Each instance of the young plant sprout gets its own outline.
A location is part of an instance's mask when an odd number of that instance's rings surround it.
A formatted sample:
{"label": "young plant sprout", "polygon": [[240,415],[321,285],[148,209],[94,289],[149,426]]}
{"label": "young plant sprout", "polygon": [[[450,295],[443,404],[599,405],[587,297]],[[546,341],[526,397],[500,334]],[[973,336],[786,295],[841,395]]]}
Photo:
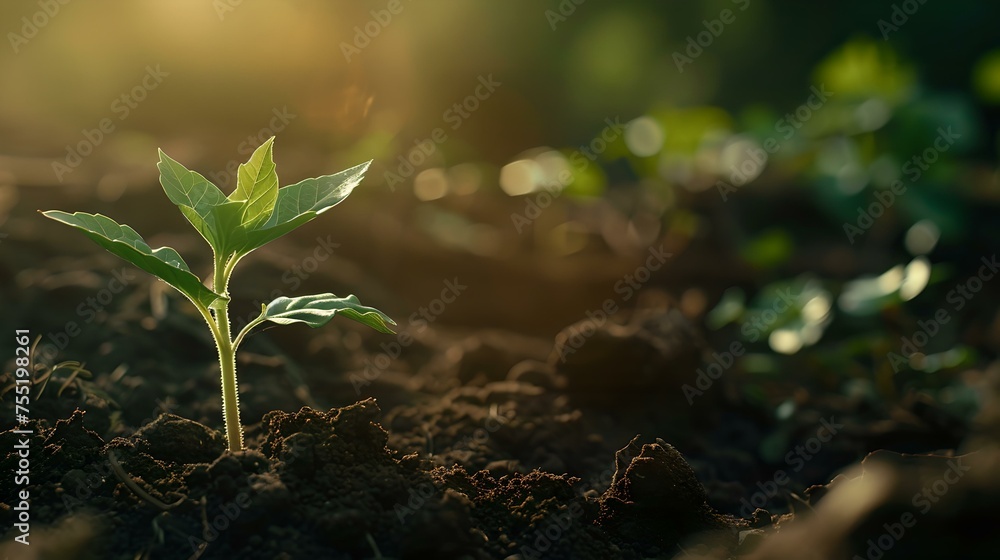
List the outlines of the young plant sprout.
{"label": "young plant sprout", "polygon": [[241,342],[254,327],[268,321],[279,324],[304,323],[314,328],[324,325],[339,314],[390,335],[395,322],[377,309],[361,305],[355,296],[340,297],[327,293],[290,298],[281,296],[262,307],[260,314],[233,337],[230,331],[228,283],[237,263],[254,250],[310,221],[346,198],[361,181],[370,161],[335,174],[308,179],[280,189],[272,155],[273,137],[263,143],[238,170],[236,189],[227,197],[214,184],[159,151],[160,182],[168,197],[212,248],[214,268],[212,288],[206,287],[175,250],[169,247],[151,249],[132,228],[99,214],[46,211],[42,215],[78,229],[105,249],[164,281],[189,299],[208,324],[217,346],[221,373],[223,412],[229,449],[237,452],[243,449],[243,434],[239,416],[235,353]]}

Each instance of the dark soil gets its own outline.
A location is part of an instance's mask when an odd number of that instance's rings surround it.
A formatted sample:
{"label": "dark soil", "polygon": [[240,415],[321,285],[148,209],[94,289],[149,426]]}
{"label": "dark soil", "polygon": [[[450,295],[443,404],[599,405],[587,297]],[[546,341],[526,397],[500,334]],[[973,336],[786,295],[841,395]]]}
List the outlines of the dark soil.
{"label": "dark soil", "polygon": [[[28,325],[49,345],[67,339],[56,360],[79,359],[92,378],[61,369],[31,406],[31,557],[7,533],[0,551],[12,558],[288,559],[391,558],[407,559],[880,558],[992,558],[1000,543],[995,527],[1000,518],[1000,369],[977,372],[982,408],[973,424],[958,419],[925,395],[911,392],[886,403],[844,396],[821,376],[808,379],[796,372],[763,390],[795,402],[793,411],[777,420],[773,407],[747,398],[739,363],[691,402],[682,389],[727,341],[705,341],[698,314],[680,311],[669,285],[651,285],[627,308],[597,327],[578,322],[582,310],[609,294],[585,286],[568,300],[537,301],[545,322],[568,325],[554,337],[536,324],[519,331],[440,322],[407,329],[412,339],[396,351],[391,343],[402,341],[336,322],[320,331],[297,328],[267,330],[249,338],[239,357],[242,420],[247,427],[247,451],[225,451],[217,369],[208,333],[182,302],[139,273],[89,320],[77,307],[107,285],[107,271],[121,269],[111,256],[80,249],[85,257],[37,258],[59,242],[12,218],[10,248],[0,281],[8,313],[0,321],[8,331]],[[308,279],[300,291],[372,292],[362,300],[382,307],[380,286],[343,262]],[[252,286],[281,278],[290,244],[247,264],[241,285]],[[491,309],[495,298],[472,281],[459,315]],[[18,499],[8,479],[0,492],[0,524],[12,528]],[[15,433],[0,433],[3,472],[16,471]],[[409,292],[403,291],[387,308],[416,309],[435,289]],[[192,255],[188,237],[157,240]],[[436,277],[450,278],[473,265],[456,264]],[[776,460],[760,451],[776,440],[781,451]],[[62,335],[68,320],[82,324],[78,334]],[[2,413],[12,418],[11,398],[4,397]],[[267,292],[237,294],[245,303]],[[721,286],[739,281],[731,277],[713,281]],[[595,275],[616,275],[595,265]]]}

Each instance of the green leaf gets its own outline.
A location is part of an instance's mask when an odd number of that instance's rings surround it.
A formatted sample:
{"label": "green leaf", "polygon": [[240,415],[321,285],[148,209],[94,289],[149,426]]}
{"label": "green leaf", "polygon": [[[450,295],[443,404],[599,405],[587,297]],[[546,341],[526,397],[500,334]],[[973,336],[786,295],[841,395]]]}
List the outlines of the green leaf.
{"label": "green leaf", "polygon": [[215,221],[210,214],[204,217],[198,213],[196,209],[185,205],[178,206],[183,215],[202,236],[217,253],[222,245],[222,236],[215,224]]}
{"label": "green leaf", "polygon": [[247,243],[247,229],[242,222],[242,203],[237,201],[221,204],[213,209],[211,216],[221,234],[221,250],[226,257],[238,253]]}
{"label": "green leaf", "polygon": [[[217,252],[220,250],[219,242],[222,232],[216,228],[215,221],[209,218],[213,209],[229,201],[220,189],[198,173],[188,169],[159,150],[160,161],[157,165],[160,172],[160,183],[171,202],[180,207],[182,212],[188,220]],[[185,211],[185,206],[190,211]]]}
{"label": "green leaf", "polygon": [[181,164],[167,156],[163,151],[159,150],[160,161],[157,165],[160,172],[160,181],[169,199],[178,206],[183,205],[193,208],[202,216],[207,215],[211,208],[227,201],[226,197],[218,188],[199,173],[189,170]]}
{"label": "green leaf", "polygon": [[237,177],[237,187],[229,197],[229,201],[239,201],[243,202],[241,209],[241,223],[248,228],[254,229],[259,225],[267,221],[273,211],[278,195],[278,179],[272,154],[274,137],[271,137],[255,150],[248,162],[239,165]]}
{"label": "green leaf", "polygon": [[129,226],[119,224],[106,216],[78,212],[71,214],[60,211],[47,211],[41,213],[47,217],[78,229],[103,248],[159,278],[178,290],[193,301],[207,307],[222,297],[205,287],[199,278],[192,273],[186,263],[174,249],[167,247],[152,250],[138,234]]}
{"label": "green leaf", "polygon": [[340,314],[348,318],[366,325],[380,332],[394,334],[389,325],[396,324],[391,318],[374,308],[361,305],[356,296],[352,295],[342,298],[329,293],[289,298],[280,296],[265,307],[263,318],[279,324],[288,324],[296,322],[305,323],[314,328],[322,326],[329,322],[335,315]]}
{"label": "green leaf", "polygon": [[266,222],[257,228],[247,232],[247,244],[240,252],[245,254],[295,229],[344,200],[361,181],[371,162],[370,161],[338,173],[305,180],[278,190],[274,211]]}
{"label": "green leaf", "polygon": [[238,253],[247,243],[247,231],[242,222],[243,201],[232,201],[223,203],[210,209],[206,216],[199,215],[196,209],[183,205],[179,207],[182,213],[202,235],[219,256],[225,261],[232,255]]}

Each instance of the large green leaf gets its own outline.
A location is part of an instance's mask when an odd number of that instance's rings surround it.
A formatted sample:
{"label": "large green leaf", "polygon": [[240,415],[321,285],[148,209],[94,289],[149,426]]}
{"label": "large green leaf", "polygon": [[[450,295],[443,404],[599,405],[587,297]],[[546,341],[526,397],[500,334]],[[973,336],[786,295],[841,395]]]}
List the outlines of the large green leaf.
{"label": "large green leaf", "polygon": [[204,306],[208,307],[222,297],[205,287],[199,278],[192,273],[187,265],[178,253],[170,247],[163,247],[153,250],[146,243],[131,227],[119,224],[106,216],[78,212],[71,214],[60,211],[47,211],[41,213],[47,217],[78,229],[105,249],[168,283],[192,300]]}
{"label": "large green leaf", "polygon": [[209,212],[211,208],[227,201],[227,199],[221,190],[199,173],[189,170],[181,164],[167,156],[163,151],[159,150],[160,160],[157,165],[160,172],[160,182],[169,199],[178,206],[183,205],[195,209],[199,215],[204,216]]}
{"label": "large green leaf", "polygon": [[342,298],[329,293],[289,298],[280,296],[265,307],[263,318],[279,324],[286,324],[301,322],[315,328],[325,325],[338,314],[366,325],[380,332],[394,334],[389,325],[396,324],[391,318],[374,308],[361,305],[356,296],[352,295]]}
{"label": "large green leaf", "polygon": [[157,165],[160,172],[160,182],[169,199],[178,206],[188,220],[199,232],[216,252],[220,252],[223,233],[216,225],[216,220],[211,217],[214,208],[229,201],[222,191],[200,174],[188,169],[159,150],[160,160]]}
{"label": "large green leaf", "polygon": [[278,194],[278,179],[272,153],[274,137],[271,137],[255,150],[248,162],[239,165],[237,177],[237,187],[229,197],[229,201],[241,201],[241,224],[252,230],[269,219],[274,208]]}
{"label": "large green leaf", "polygon": [[245,254],[301,226],[345,199],[361,181],[371,162],[370,161],[338,173],[305,180],[278,190],[276,204],[273,212],[267,221],[257,228],[247,232],[247,244],[240,253]]}

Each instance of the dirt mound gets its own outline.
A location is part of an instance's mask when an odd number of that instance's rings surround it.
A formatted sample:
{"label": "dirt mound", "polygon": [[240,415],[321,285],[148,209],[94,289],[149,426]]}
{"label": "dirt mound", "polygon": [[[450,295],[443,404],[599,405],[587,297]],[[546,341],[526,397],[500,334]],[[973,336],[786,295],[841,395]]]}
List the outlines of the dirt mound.
{"label": "dirt mound", "polygon": [[[389,435],[378,423],[381,411],[373,399],[324,412],[305,407],[294,413],[273,411],[264,416],[258,443],[239,453],[226,452],[221,434],[203,425],[164,414],[129,437],[106,442],[84,427],[84,415],[79,412],[52,427],[38,426],[32,443],[41,451],[34,472],[32,509],[36,526],[86,521],[85,546],[103,558],[132,558],[137,547],[153,558],[366,558],[381,555],[388,558],[636,558],[669,550],[689,535],[734,526],[705,504],[705,493],[690,467],[676,450],[662,442],[643,446],[637,456],[620,463],[611,488],[602,496],[573,476],[539,471],[484,470],[471,474],[459,466],[441,466],[432,459],[389,449]],[[517,392],[515,386],[481,388],[482,395],[457,393],[450,402],[466,399],[504,402]],[[12,467],[15,457],[8,454],[3,467]],[[13,522],[12,511],[5,509],[6,522]],[[6,431],[4,442],[15,436]]]}

